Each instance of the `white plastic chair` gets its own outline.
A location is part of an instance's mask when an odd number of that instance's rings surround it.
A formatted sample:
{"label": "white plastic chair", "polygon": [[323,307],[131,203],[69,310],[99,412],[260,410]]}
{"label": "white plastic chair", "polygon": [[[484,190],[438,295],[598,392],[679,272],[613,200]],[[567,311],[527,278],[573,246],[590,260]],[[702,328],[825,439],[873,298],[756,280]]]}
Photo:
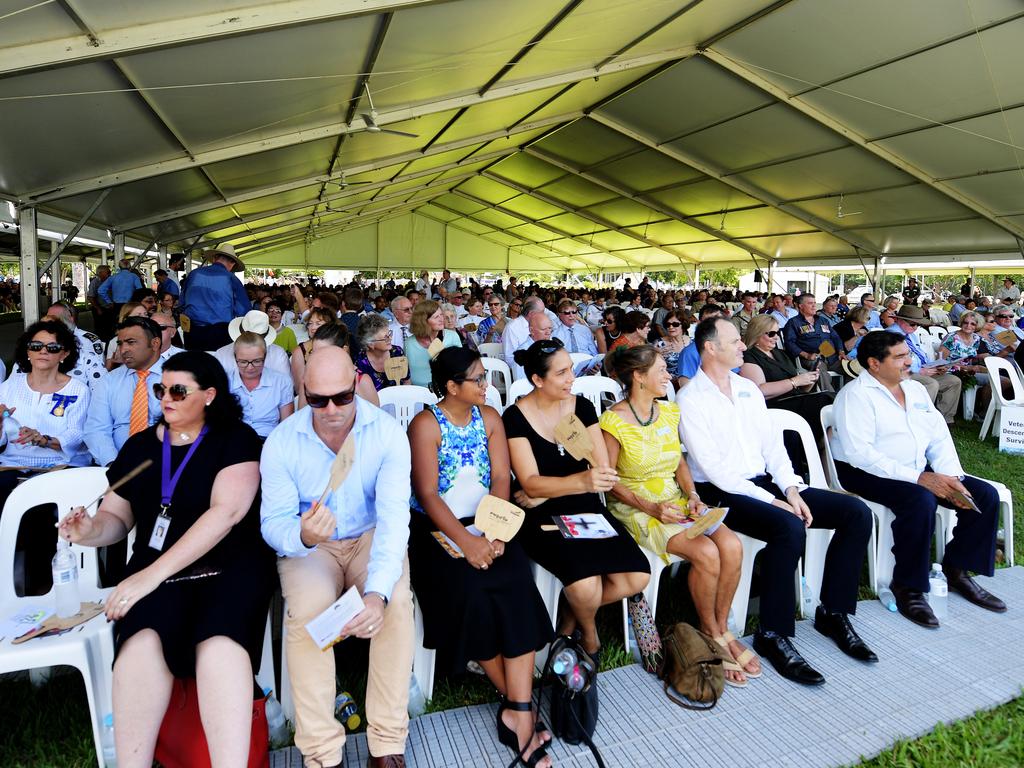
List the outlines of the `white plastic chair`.
{"label": "white plastic chair", "polygon": [[[990,356],[983,360],[990,377],[992,396],[980,432],[980,439],[985,440],[988,436],[990,428],[992,436],[997,434],[999,419],[999,411],[1006,406],[1024,406],[1024,383],[1013,364],[1002,358]],[[1013,396],[1009,399],[1004,397],[1001,384],[1001,372],[1006,372],[1013,389]]]}
{"label": "white plastic chair", "polygon": [[424,630],[423,616],[418,601],[414,600],[414,656],[412,674],[418,685],[424,697],[428,700],[432,698],[436,658],[436,651],[423,646]]}
{"label": "white plastic chair", "polygon": [[[63,665],[75,667],[84,679],[98,764],[105,767],[101,738],[104,715],[112,711],[111,694],[113,652],[112,627],[101,614],[72,631],[56,637],[36,638],[22,645],[12,645],[13,637],[0,638],[0,674]],[[25,512],[42,504],[56,503],[59,518],[65,516],[72,507],[99,495],[107,486],[106,469],[97,467],[66,469],[33,477],[16,488],[7,499],[0,522],[0,616],[9,617],[33,605],[46,606],[53,604],[55,597],[52,588],[46,596],[20,597],[15,593],[13,574],[17,534]],[[102,602],[109,591],[100,587],[97,552],[95,548],[71,545],[79,560],[79,586],[82,600]]]}
{"label": "white plastic chair", "polygon": [[571,390],[572,394],[584,396],[592,402],[598,415],[604,411],[603,401],[603,395],[609,395],[613,402],[618,402],[622,397],[622,388],[620,384],[609,377],[598,375],[575,378]]}
{"label": "white plastic chair", "polygon": [[511,384],[506,393],[506,409],[515,403],[521,397],[531,392],[534,388],[533,383],[526,379],[518,379]]}
{"label": "white plastic chair", "polygon": [[[801,446],[807,460],[810,487],[825,490],[829,487],[813,433],[807,421],[797,414],[784,409],[768,409],[774,427],[781,431],[791,431],[797,434],[801,442]],[[812,603],[815,608],[820,601],[820,594],[827,551],[834,532],[830,529],[807,529],[802,571],[812,595]],[[869,560],[872,556],[875,544],[872,527],[872,537],[869,543]],[[804,610],[803,601],[800,599],[800,611]]]}
{"label": "white plastic chair", "polygon": [[484,344],[479,344],[477,348],[482,357],[503,360],[503,345],[500,343],[482,343]]}
{"label": "white plastic chair", "polygon": [[381,389],[378,393],[380,404],[380,408],[393,414],[401,425],[403,429],[407,429],[413,417],[426,405],[432,405],[438,403],[438,398],[425,387],[413,385],[399,385]]}
{"label": "white plastic chair", "polygon": [[978,388],[978,385],[970,388],[964,388],[962,391],[961,403],[962,401],[962,413],[965,420],[969,421],[973,421]]}
{"label": "white plastic chair", "polygon": [[493,386],[489,385],[486,390],[485,399],[486,404],[497,410],[499,414],[503,413],[504,408],[499,391]]}
{"label": "white plastic chair", "polygon": [[499,393],[507,391],[512,382],[512,373],[509,365],[502,360],[497,358],[487,357],[482,357],[481,360],[488,378],[488,384],[496,388]]}

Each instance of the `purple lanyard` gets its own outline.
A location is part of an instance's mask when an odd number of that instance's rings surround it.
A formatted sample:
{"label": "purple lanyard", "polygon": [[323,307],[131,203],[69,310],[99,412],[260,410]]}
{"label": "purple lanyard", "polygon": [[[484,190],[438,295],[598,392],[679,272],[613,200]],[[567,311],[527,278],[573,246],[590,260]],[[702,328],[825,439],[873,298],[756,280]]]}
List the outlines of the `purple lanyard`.
{"label": "purple lanyard", "polygon": [[161,494],[162,514],[166,515],[174,491],[179,481],[185,467],[202,441],[207,431],[207,426],[203,427],[172,477],[170,472],[171,458],[170,428],[165,426],[162,451]]}

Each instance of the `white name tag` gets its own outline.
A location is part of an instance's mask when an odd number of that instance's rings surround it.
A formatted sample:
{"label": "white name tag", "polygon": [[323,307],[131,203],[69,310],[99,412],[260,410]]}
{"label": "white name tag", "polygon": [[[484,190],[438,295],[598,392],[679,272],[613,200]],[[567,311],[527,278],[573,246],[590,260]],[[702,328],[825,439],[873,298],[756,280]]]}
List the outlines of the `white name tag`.
{"label": "white name tag", "polygon": [[157,518],[149,542],[149,547],[161,552],[164,545],[171,521],[169,517],[161,513]]}

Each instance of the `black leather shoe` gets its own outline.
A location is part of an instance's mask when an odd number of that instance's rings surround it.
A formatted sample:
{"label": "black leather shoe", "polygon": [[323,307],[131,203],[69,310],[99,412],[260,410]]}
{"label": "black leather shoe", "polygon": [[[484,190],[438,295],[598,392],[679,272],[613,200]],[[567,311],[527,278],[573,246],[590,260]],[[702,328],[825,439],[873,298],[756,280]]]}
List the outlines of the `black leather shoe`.
{"label": "black leather shoe", "polygon": [[931,629],[939,629],[939,622],[927,601],[925,594],[919,591],[897,586],[893,583],[890,587],[893,593],[899,613],[920,626]]}
{"label": "black leather shoe", "polygon": [[826,611],[824,607],[819,605],[816,610],[814,622],[814,626],[817,631],[835,642],[839,649],[849,656],[857,660],[874,663],[878,661],[878,657],[859,636],[854,629],[847,614]]}
{"label": "black leather shoe", "polygon": [[1007,606],[1003,601],[990,593],[979,585],[963,570],[943,565],[943,572],[946,576],[949,591],[955,592],[974,604],[991,611],[999,613],[1006,612]]}
{"label": "black leather shoe", "polygon": [[780,675],[790,680],[804,685],[813,686],[825,684],[825,678],[818,672],[812,668],[796,649],[789,638],[773,633],[759,633],[755,635],[753,643],[755,651],[764,659],[768,660]]}

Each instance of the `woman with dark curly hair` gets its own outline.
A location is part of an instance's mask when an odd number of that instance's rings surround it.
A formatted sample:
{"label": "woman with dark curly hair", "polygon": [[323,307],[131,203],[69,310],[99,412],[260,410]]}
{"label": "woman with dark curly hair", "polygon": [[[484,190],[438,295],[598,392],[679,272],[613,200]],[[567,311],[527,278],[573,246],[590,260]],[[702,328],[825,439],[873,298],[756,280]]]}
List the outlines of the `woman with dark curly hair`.
{"label": "woman with dark curly hair", "polygon": [[160,422],[129,438],[108,470],[110,482],[118,481],[146,458],[154,463],[116,491],[106,494],[94,519],[79,507],[62,520],[58,535],[70,541],[99,548],[121,540],[135,527],[136,536],[126,576],[106,601],[106,616],[115,623],[116,659],[112,676],[117,755],[132,756],[133,765],[151,765],[159,728],[168,704],[174,678],[194,678],[211,761],[215,765],[245,765],[249,753],[254,671],[258,666],[270,597],[275,585],[274,555],[261,538],[259,514],[259,437],[242,419],[241,407],[229,391],[227,376],[214,356],[200,351],[185,351],[165,361],[160,382],[152,384],[163,414]]}
{"label": "woman with dark curly hair", "polygon": [[[46,467],[58,465],[87,466],[92,462],[83,438],[85,421],[89,402],[89,389],[85,383],[66,374],[77,365],[79,354],[78,341],[73,333],[61,322],[46,320],[34,323],[20,336],[16,344],[15,359],[19,372],[12,374],[0,387],[0,422],[9,414],[20,427],[17,431],[4,424],[0,458],[0,466]],[[12,488],[17,473],[4,473],[4,480],[10,479]]]}

